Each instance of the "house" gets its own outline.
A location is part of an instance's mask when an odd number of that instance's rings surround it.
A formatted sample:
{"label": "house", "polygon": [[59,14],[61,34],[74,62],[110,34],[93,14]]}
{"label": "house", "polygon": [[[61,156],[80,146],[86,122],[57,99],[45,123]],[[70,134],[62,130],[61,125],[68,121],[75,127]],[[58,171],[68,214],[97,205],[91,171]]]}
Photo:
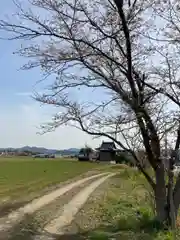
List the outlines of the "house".
{"label": "house", "polygon": [[98,147],[99,153],[99,161],[114,161],[115,159],[117,149],[115,143],[113,142],[105,142],[103,141],[100,147],[99,149]]}

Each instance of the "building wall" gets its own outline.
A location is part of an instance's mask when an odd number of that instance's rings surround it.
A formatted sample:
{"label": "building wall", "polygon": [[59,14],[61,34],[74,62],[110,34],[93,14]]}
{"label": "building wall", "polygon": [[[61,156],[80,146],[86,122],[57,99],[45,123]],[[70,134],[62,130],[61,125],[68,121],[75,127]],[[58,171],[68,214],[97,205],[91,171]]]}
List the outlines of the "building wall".
{"label": "building wall", "polygon": [[103,161],[110,161],[114,160],[114,156],[113,158],[114,154],[113,153],[105,151],[101,151],[103,152],[100,152],[100,159],[98,160]]}

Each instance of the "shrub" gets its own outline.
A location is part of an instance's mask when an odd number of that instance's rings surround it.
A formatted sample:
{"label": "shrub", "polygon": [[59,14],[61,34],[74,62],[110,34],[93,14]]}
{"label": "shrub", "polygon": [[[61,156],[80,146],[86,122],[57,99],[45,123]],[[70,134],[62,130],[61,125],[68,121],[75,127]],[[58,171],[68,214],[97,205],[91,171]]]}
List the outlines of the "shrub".
{"label": "shrub", "polygon": [[116,163],[119,164],[126,164],[131,165],[131,161],[129,157],[129,155],[128,157],[126,153],[118,153],[115,158]]}

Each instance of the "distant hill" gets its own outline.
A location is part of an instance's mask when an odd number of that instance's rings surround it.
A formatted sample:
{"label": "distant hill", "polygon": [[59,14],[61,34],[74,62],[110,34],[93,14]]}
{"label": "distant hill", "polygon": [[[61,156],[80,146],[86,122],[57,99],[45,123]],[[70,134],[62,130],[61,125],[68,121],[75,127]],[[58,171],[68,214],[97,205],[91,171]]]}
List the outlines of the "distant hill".
{"label": "distant hill", "polygon": [[64,149],[62,150],[53,149],[49,149],[41,147],[37,147],[33,146],[34,147],[27,146],[25,146],[21,148],[0,148],[0,151],[12,151],[23,152],[28,151],[34,153],[45,153],[52,154],[69,155],[73,155],[78,153],[79,151],[79,149],[75,148]]}

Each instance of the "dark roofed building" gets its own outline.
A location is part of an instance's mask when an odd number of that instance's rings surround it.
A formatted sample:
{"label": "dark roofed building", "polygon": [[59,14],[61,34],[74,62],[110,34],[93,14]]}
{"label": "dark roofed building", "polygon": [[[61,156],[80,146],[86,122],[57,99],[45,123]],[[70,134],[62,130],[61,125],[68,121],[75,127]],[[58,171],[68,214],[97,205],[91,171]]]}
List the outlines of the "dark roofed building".
{"label": "dark roofed building", "polygon": [[103,141],[99,149],[99,160],[102,161],[111,161],[115,160],[116,150],[117,150],[116,146],[114,142],[105,142]]}

